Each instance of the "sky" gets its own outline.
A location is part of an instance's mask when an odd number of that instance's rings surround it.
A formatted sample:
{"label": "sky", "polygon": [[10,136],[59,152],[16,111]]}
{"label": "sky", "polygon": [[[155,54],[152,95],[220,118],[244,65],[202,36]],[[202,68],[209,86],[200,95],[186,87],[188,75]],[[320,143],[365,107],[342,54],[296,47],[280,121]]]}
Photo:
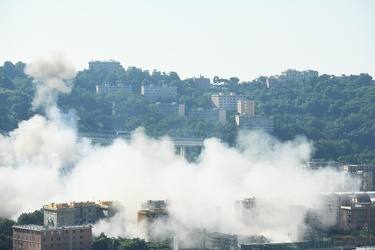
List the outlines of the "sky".
{"label": "sky", "polygon": [[237,77],[242,81],[250,81],[260,76],[277,75],[288,68],[300,70],[312,69],[319,71],[319,74],[345,75],[365,73],[375,76],[375,2],[371,0],[350,1],[346,0],[285,0],[281,1],[275,0],[256,1],[252,0],[192,0],[186,1],[172,0],[144,1],[132,0],[67,0],[63,1],[51,0],[1,0],[0,5],[0,63],[7,61],[28,63],[56,52],[65,55],[79,71],[88,68],[89,60],[118,60],[124,68],[131,66],[151,71],[155,69],[167,73],[175,70],[182,79],[203,76],[211,78],[218,76],[222,78]]}

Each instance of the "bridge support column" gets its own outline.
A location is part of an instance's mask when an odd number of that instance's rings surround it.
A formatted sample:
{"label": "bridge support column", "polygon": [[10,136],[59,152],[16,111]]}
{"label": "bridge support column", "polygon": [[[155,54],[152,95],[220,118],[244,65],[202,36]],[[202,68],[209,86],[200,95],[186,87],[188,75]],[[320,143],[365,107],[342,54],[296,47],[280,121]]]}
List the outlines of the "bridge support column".
{"label": "bridge support column", "polygon": [[185,158],[186,156],[186,147],[182,145],[180,147],[180,155]]}

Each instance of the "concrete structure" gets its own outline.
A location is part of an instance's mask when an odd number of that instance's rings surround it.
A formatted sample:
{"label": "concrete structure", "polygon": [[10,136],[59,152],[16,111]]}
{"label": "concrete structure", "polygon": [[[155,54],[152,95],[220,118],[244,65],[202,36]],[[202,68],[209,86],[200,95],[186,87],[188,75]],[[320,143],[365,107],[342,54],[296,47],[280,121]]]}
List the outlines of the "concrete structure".
{"label": "concrete structure", "polygon": [[203,77],[205,76],[200,76],[199,78],[195,78],[195,76],[193,79],[197,87],[201,89],[207,89],[211,87],[210,79],[208,78]]}
{"label": "concrete structure", "polygon": [[360,179],[361,183],[361,191],[375,191],[375,185],[374,187],[375,179],[375,165],[344,165],[343,170],[348,172],[349,173],[354,177],[356,177]]}
{"label": "concrete structure", "polygon": [[319,75],[318,71],[313,70],[309,70],[299,71],[295,69],[289,69],[282,72],[281,75],[277,75],[268,77],[266,83],[268,87],[274,86],[286,82],[284,81],[296,82],[300,82],[304,80],[307,80],[314,77],[318,77]]}
{"label": "concrete structure", "polygon": [[179,116],[185,116],[185,105],[183,104],[177,104],[176,102],[168,103],[164,103],[158,102],[157,101],[156,106],[163,115],[176,117]]}
{"label": "concrete structure", "polygon": [[218,121],[222,123],[222,124],[226,124],[226,110],[215,109],[207,110],[200,108],[198,109],[190,110],[187,115],[188,118],[195,119],[205,119],[213,121]]}
{"label": "concrete structure", "polygon": [[238,100],[237,103],[237,112],[241,115],[254,115],[254,101],[250,100]]}
{"label": "concrete structure", "polygon": [[57,227],[33,225],[17,225],[13,227],[13,249],[16,250],[91,250],[92,244],[92,226],[73,226]]}
{"label": "concrete structure", "polygon": [[141,204],[141,208],[137,214],[137,234],[139,238],[143,238],[147,241],[155,241],[167,238],[166,237],[165,232],[167,231],[161,232],[160,228],[159,231],[156,226],[157,225],[163,229],[163,224],[167,223],[169,218],[169,214],[167,209],[167,205],[166,201],[162,200],[149,200]]}
{"label": "concrete structure", "polygon": [[338,226],[340,230],[362,229],[366,224],[370,228],[375,227],[375,205],[371,200],[369,195],[365,193],[361,194],[355,194],[349,195],[349,204],[345,206],[340,206],[339,221]]}
{"label": "concrete structure", "polygon": [[307,170],[318,170],[324,168],[330,168],[338,170],[342,170],[343,166],[341,163],[332,161],[326,161],[323,159],[313,159],[310,161],[305,163],[305,164],[304,168]]}
{"label": "concrete structure", "polygon": [[107,72],[110,73],[114,71],[119,68],[121,68],[121,64],[118,62],[114,60],[104,61],[98,60],[94,60],[96,61],[90,61],[89,64],[89,70],[95,71],[99,71],[102,70]]}
{"label": "concrete structure", "polygon": [[268,117],[253,115],[252,116],[248,115],[237,115],[235,116],[236,124],[243,129],[252,130],[258,130],[270,133],[273,132],[274,128],[274,121],[272,117]]}
{"label": "concrete structure", "polygon": [[246,96],[241,95],[237,95],[233,93],[225,94],[221,92],[222,93],[211,95],[211,100],[215,107],[222,110],[233,111],[237,111],[238,106],[237,105],[237,101],[246,99]]}
{"label": "concrete structure", "polygon": [[94,223],[100,219],[107,218],[114,216],[116,212],[124,208],[119,202],[109,201],[99,201],[99,203],[91,202],[77,202],[63,203],[55,204],[57,203],[52,203],[43,206],[44,216],[44,224],[54,226],[77,225],[81,225],[85,224]]}
{"label": "concrete structure", "polygon": [[299,71],[294,69],[289,69],[287,70],[282,72],[282,75],[285,76],[285,80],[294,82],[298,82],[304,80],[306,80],[313,77],[318,77],[319,75],[318,71],[310,70]]}
{"label": "concrete structure", "polygon": [[96,93],[114,93],[118,92],[123,91],[127,94],[129,94],[133,93],[132,87],[130,86],[114,85],[110,85],[107,84],[103,85],[100,86],[98,84],[96,87]]}
{"label": "concrete structure", "polygon": [[177,93],[177,87],[175,86],[155,86],[152,85],[148,86],[141,86],[141,94],[148,98],[152,100],[155,100],[159,98],[168,97],[172,97],[176,95]]}

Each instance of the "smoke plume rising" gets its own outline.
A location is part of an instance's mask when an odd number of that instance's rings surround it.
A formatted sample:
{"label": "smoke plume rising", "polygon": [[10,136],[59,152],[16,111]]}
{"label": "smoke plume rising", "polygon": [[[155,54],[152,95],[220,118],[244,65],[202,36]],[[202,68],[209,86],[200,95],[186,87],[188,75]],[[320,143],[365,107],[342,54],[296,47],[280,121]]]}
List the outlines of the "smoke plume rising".
{"label": "smoke plume rising", "polygon": [[[125,206],[125,212],[107,222],[101,221],[94,228],[95,235],[103,232],[110,236],[138,237],[136,218],[141,203],[147,200],[170,200],[169,210],[176,223],[162,227],[177,234],[184,234],[185,229],[202,228],[209,230],[237,234],[263,234],[273,240],[285,240],[291,230],[295,230],[299,224],[303,224],[302,212],[316,201],[317,194],[324,192],[342,191],[342,179],[331,177],[340,175],[332,170],[322,171],[318,174],[303,174],[298,171],[303,162],[310,160],[314,150],[311,143],[305,137],[296,137],[293,141],[281,142],[266,133],[241,131],[238,137],[237,147],[230,147],[215,138],[205,140],[204,149],[196,162],[189,162],[175,153],[174,145],[167,137],[159,140],[147,137],[141,128],[133,132],[132,139],[128,141],[117,139],[112,145],[104,146],[93,145],[89,140],[78,138],[75,125],[67,122],[62,113],[57,108],[56,99],[59,92],[68,92],[75,73],[71,66],[63,59],[58,56],[29,65],[25,70],[29,75],[35,77],[35,83],[38,89],[34,102],[34,108],[45,107],[47,117],[37,115],[20,123],[18,128],[10,132],[8,136],[0,136],[0,189],[3,204],[0,208],[0,216],[15,219],[20,213],[33,211],[41,208],[44,204],[77,201],[118,200]],[[250,197],[260,198],[263,207],[261,220],[253,220],[250,224],[243,223],[243,218],[239,218],[234,205],[236,201]],[[275,226],[275,219],[284,220]],[[160,227],[156,232],[161,233]]]}

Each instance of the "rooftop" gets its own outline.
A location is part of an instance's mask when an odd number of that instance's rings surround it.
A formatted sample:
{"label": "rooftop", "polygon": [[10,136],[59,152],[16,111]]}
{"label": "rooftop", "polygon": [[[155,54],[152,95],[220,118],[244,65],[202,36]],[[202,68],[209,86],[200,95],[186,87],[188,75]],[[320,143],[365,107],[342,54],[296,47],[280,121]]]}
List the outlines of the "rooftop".
{"label": "rooftop", "polygon": [[26,229],[38,231],[56,230],[69,229],[92,228],[92,226],[90,225],[76,225],[62,226],[40,225],[28,224],[26,225],[14,225],[13,228]]}

